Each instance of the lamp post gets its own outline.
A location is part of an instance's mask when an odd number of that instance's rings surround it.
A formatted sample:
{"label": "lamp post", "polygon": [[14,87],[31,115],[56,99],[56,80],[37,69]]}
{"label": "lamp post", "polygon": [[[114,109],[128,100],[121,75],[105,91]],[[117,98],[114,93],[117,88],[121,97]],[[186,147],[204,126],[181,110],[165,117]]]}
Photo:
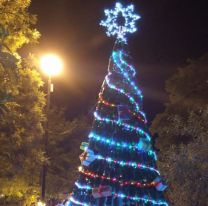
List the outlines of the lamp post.
{"label": "lamp post", "polygon": [[[61,59],[57,56],[53,54],[49,54],[42,56],[40,60],[40,66],[43,71],[48,77],[47,95],[46,110],[46,114],[47,118],[45,127],[44,144],[44,149],[46,157],[47,157],[48,153],[48,148],[49,128],[49,118],[50,100],[51,92],[53,92],[53,85],[51,82],[51,80],[53,76],[57,76],[61,71],[63,66]],[[47,163],[45,160],[42,166],[41,181],[41,198],[42,202],[39,202],[40,204],[45,205],[44,201],[45,201],[46,182],[47,170]]]}

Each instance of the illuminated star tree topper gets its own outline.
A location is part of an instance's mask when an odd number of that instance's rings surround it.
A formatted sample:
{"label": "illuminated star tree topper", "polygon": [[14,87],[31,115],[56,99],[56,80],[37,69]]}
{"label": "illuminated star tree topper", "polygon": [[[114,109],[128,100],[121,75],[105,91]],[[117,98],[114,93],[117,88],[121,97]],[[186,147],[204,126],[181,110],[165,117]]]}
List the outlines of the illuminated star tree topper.
{"label": "illuminated star tree topper", "polygon": [[106,20],[102,20],[100,24],[101,25],[105,27],[106,27],[107,31],[106,32],[107,36],[116,36],[116,37],[118,40],[126,43],[127,39],[127,34],[129,33],[133,33],[137,31],[135,24],[136,21],[141,18],[140,16],[134,13],[134,5],[129,5],[126,7],[124,7],[121,3],[117,2],[114,9],[111,10],[107,9],[104,11],[107,18]]}

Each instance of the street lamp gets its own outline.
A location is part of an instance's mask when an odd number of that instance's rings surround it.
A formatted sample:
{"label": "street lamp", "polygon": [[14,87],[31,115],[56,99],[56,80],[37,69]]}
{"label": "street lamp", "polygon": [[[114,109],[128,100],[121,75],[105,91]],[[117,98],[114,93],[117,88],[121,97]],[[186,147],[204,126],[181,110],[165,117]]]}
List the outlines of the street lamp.
{"label": "street lamp", "polygon": [[[49,118],[50,100],[50,93],[53,92],[53,84],[51,83],[51,79],[53,76],[57,76],[61,71],[63,67],[63,64],[60,58],[57,56],[53,54],[49,54],[42,56],[40,60],[40,66],[43,71],[48,77],[47,99],[46,106],[46,112],[47,118],[45,127],[44,146],[44,150],[47,157],[48,151],[48,143],[49,125]],[[41,187],[41,200],[44,201],[45,199],[46,178],[47,172],[47,165],[46,160],[43,164],[42,168]],[[44,202],[40,202],[40,204],[44,204]]]}

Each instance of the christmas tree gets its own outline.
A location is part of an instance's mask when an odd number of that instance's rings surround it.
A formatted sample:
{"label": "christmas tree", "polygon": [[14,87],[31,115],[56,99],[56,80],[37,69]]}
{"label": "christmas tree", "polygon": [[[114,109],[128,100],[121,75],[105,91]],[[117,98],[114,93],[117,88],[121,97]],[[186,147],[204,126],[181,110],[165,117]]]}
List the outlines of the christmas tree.
{"label": "christmas tree", "polygon": [[121,3],[116,3],[114,10],[105,10],[106,20],[101,22],[102,26],[106,27],[108,36],[116,36],[116,40],[111,57],[109,62],[108,71],[99,94],[99,98],[94,116],[94,120],[92,129],[89,135],[89,142],[83,142],[80,147],[84,152],[80,155],[81,165],[79,168],[79,177],[75,184],[74,188],[67,205],[98,206],[148,206],[157,205],[166,206],[168,205],[163,196],[163,192],[167,187],[156,167],[157,156],[152,147],[152,140],[146,125],[147,121],[144,113],[142,110],[142,93],[136,82],[136,72],[134,68],[130,63],[131,59],[127,50],[127,34],[132,33],[136,31],[135,23],[140,17],[134,13],[134,6],[130,5],[123,7]]}

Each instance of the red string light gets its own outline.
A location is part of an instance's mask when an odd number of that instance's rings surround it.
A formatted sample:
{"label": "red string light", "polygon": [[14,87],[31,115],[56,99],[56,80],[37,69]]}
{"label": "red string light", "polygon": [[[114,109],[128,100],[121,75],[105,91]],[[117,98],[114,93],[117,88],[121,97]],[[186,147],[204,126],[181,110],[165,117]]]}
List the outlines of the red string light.
{"label": "red string light", "polygon": [[97,178],[104,180],[107,180],[114,183],[119,183],[121,187],[122,186],[134,186],[142,188],[147,187],[154,187],[159,183],[154,182],[154,181],[150,183],[142,183],[138,181],[125,181],[119,180],[116,178],[107,177],[104,175],[98,175],[98,174],[85,170],[82,166],[79,170],[79,172],[83,174],[88,177],[96,179]]}
{"label": "red string light", "polygon": [[[113,107],[117,107],[117,105],[112,103],[110,103],[103,99],[102,95],[100,93],[99,95],[99,99],[98,103],[102,103],[107,106]],[[147,123],[146,119],[141,118],[141,116],[139,116],[134,112],[132,112],[129,108],[127,111],[134,116],[139,119],[139,120],[145,122],[143,123]]]}

